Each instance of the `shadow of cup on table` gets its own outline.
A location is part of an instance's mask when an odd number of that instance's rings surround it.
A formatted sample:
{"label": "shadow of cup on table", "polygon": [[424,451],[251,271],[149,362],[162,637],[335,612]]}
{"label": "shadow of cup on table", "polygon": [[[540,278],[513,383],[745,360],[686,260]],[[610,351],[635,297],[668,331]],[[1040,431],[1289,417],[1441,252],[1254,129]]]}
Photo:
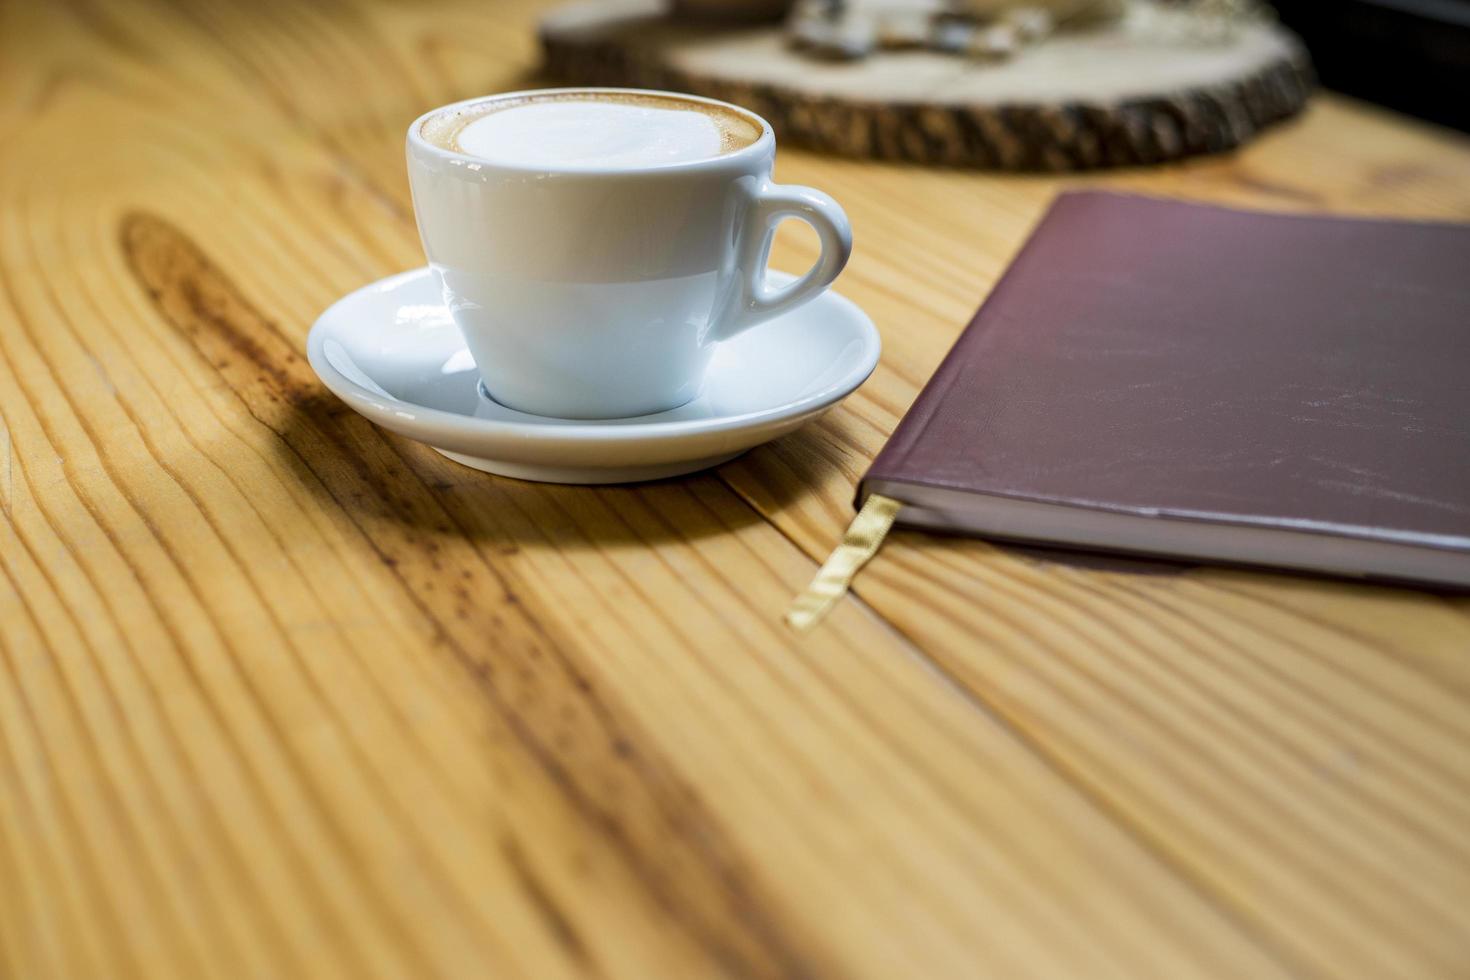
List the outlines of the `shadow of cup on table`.
{"label": "shadow of cup on table", "polygon": [[[539,548],[569,551],[641,546],[678,541],[694,541],[764,522],[760,514],[713,471],[646,483],[581,486],[529,482],[491,475],[453,462],[428,447],[380,429],[322,389],[291,403],[278,430],[281,463],[298,474],[304,487],[321,496],[323,505],[342,509],[364,532],[387,521],[428,541],[458,537],[503,553]],[[783,480],[770,500],[777,507],[804,491],[800,484]],[[777,446],[813,437],[803,430],[777,441]],[[725,466],[738,466],[743,456]]]}

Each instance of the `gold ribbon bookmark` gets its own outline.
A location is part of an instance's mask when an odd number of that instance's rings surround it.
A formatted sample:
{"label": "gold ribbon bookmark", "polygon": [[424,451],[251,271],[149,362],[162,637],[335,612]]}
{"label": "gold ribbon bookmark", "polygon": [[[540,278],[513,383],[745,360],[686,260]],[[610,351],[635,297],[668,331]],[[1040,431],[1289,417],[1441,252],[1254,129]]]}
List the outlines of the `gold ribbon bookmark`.
{"label": "gold ribbon bookmark", "polygon": [[788,625],[800,632],[807,632],[819,624],[848,590],[856,574],[876,553],[890,530],[901,506],[899,501],[872,493],[848,528],[841,541],[820,569],[808,587],[796,597],[785,618]]}

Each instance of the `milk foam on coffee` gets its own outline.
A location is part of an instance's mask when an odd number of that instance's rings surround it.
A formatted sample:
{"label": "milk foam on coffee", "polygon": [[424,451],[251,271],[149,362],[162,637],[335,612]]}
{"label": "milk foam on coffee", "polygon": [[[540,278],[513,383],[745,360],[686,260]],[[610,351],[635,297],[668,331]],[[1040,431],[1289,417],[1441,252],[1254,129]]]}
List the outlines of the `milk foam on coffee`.
{"label": "milk foam on coffee", "polygon": [[422,134],[435,144],[497,164],[546,168],[609,167],[639,168],[708,159],[748,146],[761,136],[757,123],[724,107],[675,98],[626,94],[582,94],[480,103],[427,121]]}

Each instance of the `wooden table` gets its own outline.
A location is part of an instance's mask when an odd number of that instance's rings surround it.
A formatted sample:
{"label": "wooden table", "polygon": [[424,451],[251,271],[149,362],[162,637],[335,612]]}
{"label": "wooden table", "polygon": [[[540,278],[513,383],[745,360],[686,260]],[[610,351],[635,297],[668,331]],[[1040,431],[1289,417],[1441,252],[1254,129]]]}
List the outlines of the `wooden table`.
{"label": "wooden table", "polygon": [[[305,365],[303,339],[316,314],[343,291],[421,262],[403,171],[402,132],[424,106],[534,82],[533,6],[521,2],[108,4],[79,0],[0,7],[0,791],[0,975],[16,978],[280,976],[1449,977],[1470,976],[1470,603],[1406,591],[1218,569],[1103,569],[971,541],[898,533],[826,625],[802,638],[779,618],[848,522],[853,484],[1057,189],[1085,183],[1281,209],[1470,218],[1470,141],[1332,97],[1238,155],[1164,169],[1060,180],[877,165],[783,151],[779,177],[828,189],[850,209],[859,246],[839,288],[870,311],[887,344],[879,372],[854,398],[812,428],[698,478],[601,490],[492,479],[373,428],[326,394]],[[815,244],[794,229],[780,239],[777,264],[804,267]]]}

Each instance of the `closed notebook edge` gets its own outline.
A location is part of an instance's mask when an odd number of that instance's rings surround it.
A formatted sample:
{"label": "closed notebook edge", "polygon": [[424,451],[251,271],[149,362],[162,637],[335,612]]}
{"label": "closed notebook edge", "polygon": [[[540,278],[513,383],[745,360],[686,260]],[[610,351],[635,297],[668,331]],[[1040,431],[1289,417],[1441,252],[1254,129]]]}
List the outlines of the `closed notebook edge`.
{"label": "closed notebook edge", "polygon": [[[1108,505],[1089,501],[1029,499],[904,479],[910,454],[965,373],[967,361],[983,351],[984,341],[971,336],[987,329],[987,314],[1004,303],[1009,284],[1027,274],[1032,254],[1045,239],[1048,224],[1067,220],[1072,211],[1116,204],[1120,197],[1242,214],[1241,209],[1141,195],[1076,190],[1058,195],[944,358],[935,373],[859,483],[854,506],[860,510],[873,494],[898,501],[895,525],[1084,551],[1109,552],[1188,561],[1277,568],[1415,585],[1470,589],[1470,538],[1274,518],[1109,509]],[[1356,218],[1362,224],[1464,227],[1453,223]]]}
{"label": "closed notebook edge", "polygon": [[[965,372],[968,360],[983,350],[987,315],[1004,302],[1010,284],[1025,275],[1049,223],[1066,220],[1074,210],[1110,206],[1122,198],[1173,204],[1189,203],[1141,195],[1079,190],[1057,196],[965,328],[859,483],[855,503],[859,514],[823,571],[829,574],[820,601],[808,590],[792,610],[808,609],[789,621],[800,629],[811,629],[846,592],[858,570],[876,553],[890,527],[896,525],[1082,551],[1107,552],[1180,560],[1308,572],[1356,579],[1464,590],[1470,589],[1470,537],[1274,517],[1113,508],[1104,503],[1075,499],[1048,501],[904,479],[909,457]],[[876,537],[864,514],[875,500],[889,517]],[[1362,224],[1462,227],[1451,223],[1353,219]],[[1241,210],[1202,203],[1188,206],[1239,214]],[[861,545],[861,560],[852,561],[855,543]]]}
{"label": "closed notebook edge", "polygon": [[1372,538],[1354,528],[1276,519],[1249,521],[1218,516],[1169,513],[1133,513],[1071,502],[1044,501],[884,479],[864,478],[858,491],[859,508],[873,495],[897,501],[895,524],[919,529],[979,536],[1008,542],[1238,566],[1279,568],[1351,578],[1465,590],[1470,588],[1470,539],[1374,529]]}

